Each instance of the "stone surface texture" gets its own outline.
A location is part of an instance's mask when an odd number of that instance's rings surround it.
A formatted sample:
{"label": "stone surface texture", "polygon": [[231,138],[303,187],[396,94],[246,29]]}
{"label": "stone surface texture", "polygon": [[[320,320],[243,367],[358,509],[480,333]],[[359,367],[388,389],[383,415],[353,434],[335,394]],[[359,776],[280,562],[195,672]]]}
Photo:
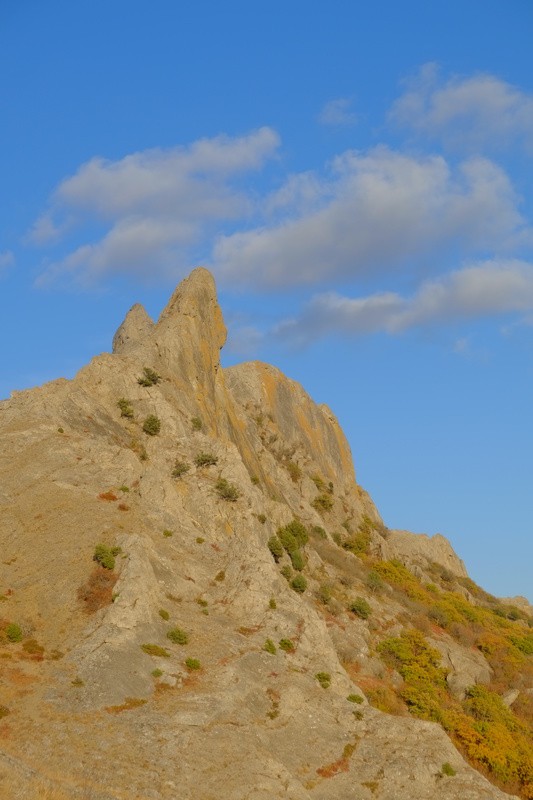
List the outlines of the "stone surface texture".
{"label": "stone surface texture", "polygon": [[[178,287],[156,324],[138,304],[130,311],[114,338],[114,353],[97,356],[71,381],[60,379],[0,402],[0,481],[3,617],[15,620],[45,648],[44,659],[7,657],[2,661],[2,700],[11,713],[0,720],[0,796],[9,800],[275,800],[434,800],[497,800],[506,796],[466,763],[437,724],[384,714],[364,702],[354,708],[346,696],[363,693],[345,666],[355,662],[371,676],[383,669],[371,648],[368,622],[325,612],[315,596],[320,585],[341,575],[356,595],[365,593],[360,560],[333,543],[331,533],[370,524],[372,550],[424,570],[433,561],[457,575],[467,575],[463,564],[442,536],[422,537],[403,531],[386,532],[376,507],[356,481],[350,449],[332,411],[313,402],[302,387],[272,367],[256,361],[222,370],[219,355],[227,335],[211,273],[198,268]],[[319,531],[306,548],[308,589],[304,595],[293,591],[269,552],[267,539],[296,516]],[[101,578],[92,556],[98,542],[117,548],[112,601],[87,614],[82,587]],[[471,683],[491,678],[485,659],[441,638],[440,645],[458,695]],[[387,594],[372,600],[376,617],[396,625],[397,601]],[[223,478],[240,493],[235,502],[221,498],[216,483]],[[177,626],[189,635],[186,645],[173,644],[165,634]],[[152,437],[142,430],[149,414],[160,419],[160,432]],[[146,366],[161,378],[150,387],[138,384]],[[314,676],[321,671],[331,674],[331,687],[324,691]],[[128,399],[132,414],[122,417],[117,400]],[[281,639],[292,639],[295,652],[287,653],[277,645]],[[326,513],[315,502],[321,494],[332,500]],[[200,454],[213,455],[214,465],[197,465]],[[455,777],[441,775],[444,761],[454,766]],[[321,772],[336,761],[342,765],[328,778]],[[277,644],[274,655],[263,650],[266,638]],[[202,668],[190,671],[184,661],[197,658]],[[188,467],[180,477],[173,476],[177,461]],[[162,647],[151,656],[142,645]]]}

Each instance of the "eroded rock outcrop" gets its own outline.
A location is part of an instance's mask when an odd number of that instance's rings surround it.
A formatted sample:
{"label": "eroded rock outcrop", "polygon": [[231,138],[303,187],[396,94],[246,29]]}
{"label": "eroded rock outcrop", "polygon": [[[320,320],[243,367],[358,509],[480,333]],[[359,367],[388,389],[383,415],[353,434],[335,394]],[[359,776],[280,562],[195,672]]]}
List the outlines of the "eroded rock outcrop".
{"label": "eroded rock outcrop", "polygon": [[[200,268],[178,287],[156,324],[135,305],[115,335],[113,354],[99,355],[71,381],[57,381],[0,403],[0,477],[3,615],[21,626],[22,643],[4,643],[7,656],[2,662],[3,705],[0,788],[7,799],[40,797],[47,790],[55,798],[150,798],[161,800],[286,798],[293,800],[455,798],[478,800],[507,797],[465,763],[441,728],[433,723],[387,715],[369,706],[356,676],[379,680],[384,668],[374,651],[373,631],[363,617],[348,611],[350,598],[367,594],[383,631],[401,630],[405,609],[390,585],[372,595],[364,556],[380,553],[412,565],[438,562],[458,577],[467,573],[445,539],[385,530],[376,507],[356,481],[349,446],[331,410],[315,404],[301,387],[270,366],[256,362],[222,370],[219,357],[226,333],[211,274]],[[300,544],[298,559],[290,545],[274,560],[268,543],[279,529],[298,519],[311,539]],[[94,562],[95,544],[105,545],[114,560],[113,568]],[[466,680],[484,680],[483,663],[473,655]],[[442,651],[452,670],[459,653],[451,645]],[[159,423],[147,431],[149,416]],[[442,774],[446,762],[455,774]]]}

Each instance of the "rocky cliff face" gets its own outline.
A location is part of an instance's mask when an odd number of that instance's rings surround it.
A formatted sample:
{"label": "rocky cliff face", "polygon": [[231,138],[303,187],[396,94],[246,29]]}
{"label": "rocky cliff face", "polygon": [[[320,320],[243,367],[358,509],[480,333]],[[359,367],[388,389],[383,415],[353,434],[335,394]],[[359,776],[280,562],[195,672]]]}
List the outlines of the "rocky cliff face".
{"label": "rocky cliff face", "polygon": [[[380,798],[502,798],[507,796],[469,766],[437,723],[382,713],[364,697],[403,680],[378,657],[377,642],[410,626],[420,598],[401,591],[390,570],[409,575],[420,586],[438,580],[456,581],[457,598],[475,599],[463,565],[445,539],[387,530],[369,496],[356,482],[349,446],[331,410],[315,404],[300,386],[269,365],[254,362],[223,370],[218,355],[227,335],[211,274],[198,268],[177,289],[156,324],[139,305],[133,307],[115,335],[112,354],[99,355],[71,381],[59,380],[0,402],[0,480],[2,568],[0,638],[2,689],[0,717],[0,791],[5,798],[141,798],[193,800]],[[489,683],[493,671],[480,649],[460,645],[434,619],[425,632],[441,653],[452,694],[461,699],[469,685]],[[370,611],[352,609],[363,599]]]}

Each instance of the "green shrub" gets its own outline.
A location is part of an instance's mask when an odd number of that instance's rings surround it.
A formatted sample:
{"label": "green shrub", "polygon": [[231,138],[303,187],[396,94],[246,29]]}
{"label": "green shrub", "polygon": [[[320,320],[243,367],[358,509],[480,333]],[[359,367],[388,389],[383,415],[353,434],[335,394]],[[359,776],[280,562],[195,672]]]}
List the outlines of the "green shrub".
{"label": "green shrub", "polygon": [[184,663],[185,663],[186,668],[190,671],[194,671],[202,669],[201,668],[201,663],[198,659],[194,658],[187,658]]}
{"label": "green shrub", "polygon": [[133,407],[131,403],[128,399],[124,398],[120,398],[117,402],[117,406],[119,407],[121,413],[121,417],[130,419],[134,417],[134,412]]}
{"label": "green shrub", "polygon": [[218,572],[215,577],[215,581],[219,582],[223,582],[225,579],[226,575],[224,570],[222,570]]}
{"label": "green shrub", "polygon": [[449,762],[445,762],[442,766],[441,771],[442,774],[446,776],[454,776],[456,775],[456,771]]}
{"label": "green shrub", "polygon": [[251,483],[254,485],[258,485],[260,482],[260,481],[257,475],[251,475],[250,478]]}
{"label": "green shrub", "polygon": [[163,531],[163,535],[165,538],[169,538],[173,536],[173,532],[170,530],[166,529]]}
{"label": "green shrub", "polygon": [[286,580],[290,581],[293,575],[292,569],[290,565],[286,564],[280,569],[280,573]]}
{"label": "green shrub", "polygon": [[147,654],[151,656],[163,657],[167,658],[170,657],[170,653],[165,649],[158,645],[149,643],[141,645],[141,649]]}
{"label": "green shrub", "polygon": [[322,688],[326,689],[330,687],[331,683],[331,674],[324,672],[319,672],[315,674],[315,677],[321,686]]}
{"label": "green shrub", "polygon": [[294,550],[289,553],[290,561],[291,559],[292,566],[296,571],[301,572],[304,568],[305,564],[304,559],[300,551],[301,550]]}
{"label": "green shrub", "polygon": [[333,507],[333,502],[329,494],[320,494],[315,497],[311,504],[313,508],[320,513],[329,512]]}
{"label": "green shrub", "polygon": [[307,544],[309,538],[307,529],[301,521],[297,519],[294,519],[281,529],[293,535],[296,542],[297,547],[301,547]]}
{"label": "green shrub", "polygon": [[274,597],[271,597],[269,601],[269,608],[273,610],[277,609],[277,605],[276,601]]}
{"label": "green shrub", "polygon": [[290,584],[292,589],[298,593],[304,593],[307,588],[307,581],[303,574],[300,573],[291,580]]}
{"label": "green shrub", "polygon": [[154,370],[148,367],[143,367],[143,376],[139,377],[137,381],[140,386],[149,387],[159,383],[161,379],[161,376],[157,374]]}
{"label": "green shrub", "polygon": [[289,555],[294,552],[300,547],[305,545],[308,541],[308,534],[306,528],[299,520],[295,519],[286,525],[278,529],[277,536],[283,547]]}
{"label": "green shrub", "polygon": [[277,533],[279,540],[288,554],[298,549],[298,543],[296,538],[290,530],[286,527],[278,529]]}
{"label": "green shrub", "polygon": [[361,597],[357,597],[349,606],[349,610],[361,618],[366,620],[370,615],[372,611],[371,607],[365,599]]}
{"label": "green shrub", "polygon": [[201,431],[203,428],[203,423],[201,419],[197,416],[195,416],[191,418],[191,424],[193,431]]}
{"label": "green shrub", "polygon": [[269,538],[267,545],[276,563],[281,559],[284,553],[284,549],[280,541],[277,536],[274,535]]}
{"label": "green shrub", "polygon": [[522,636],[511,635],[510,639],[513,645],[521,652],[526,655],[533,655],[533,633]]}
{"label": "green shrub", "polygon": [[143,430],[146,434],[151,436],[158,435],[160,431],[161,427],[161,423],[158,417],[152,414],[147,416],[143,424]]}
{"label": "green shrub", "polygon": [[318,598],[325,606],[331,601],[332,597],[332,587],[328,584],[321,584],[317,593]]}
{"label": "green shrub", "polygon": [[265,524],[267,519],[265,514],[263,513],[257,514],[257,516],[258,521],[262,524]]}
{"label": "green shrub", "polygon": [[282,638],[279,642],[279,648],[286,652],[291,653],[295,651],[295,646],[294,642],[290,639],[286,638]]}
{"label": "green shrub", "polygon": [[126,485],[121,485],[118,490],[124,493],[129,493],[130,490],[128,486]]}
{"label": "green shrub", "polygon": [[349,538],[342,543],[342,547],[355,555],[358,555],[369,552],[371,541],[371,536],[369,531],[360,531]]}
{"label": "green shrub", "polygon": [[21,628],[17,623],[11,623],[6,626],[5,631],[8,640],[12,643],[17,643],[23,640],[23,632]]}
{"label": "green shrub", "polygon": [[197,537],[196,539],[196,543],[201,544],[203,544],[205,542],[205,538],[201,537]]}
{"label": "green shrub", "polygon": [[62,434],[64,433],[64,429],[62,427],[58,427],[57,430],[58,433]]}
{"label": "green shrub", "polygon": [[5,706],[4,705],[0,705],[0,719],[4,718],[6,716],[10,713],[10,710]]}
{"label": "green shrub", "polygon": [[179,478],[181,477],[190,470],[190,466],[187,463],[180,460],[176,460],[171,474],[173,478]]}
{"label": "green shrub", "polygon": [[372,569],[368,574],[366,580],[366,584],[371,592],[378,592],[383,589],[384,583],[379,573]]}
{"label": "green shrub", "polygon": [[161,669],[157,668],[151,672],[151,674],[154,678],[158,678],[162,676],[163,675],[163,671]]}
{"label": "green shrub", "polygon": [[180,645],[186,645],[189,640],[188,634],[183,630],[179,628],[175,628],[168,631],[166,635],[167,637],[172,643]]}
{"label": "green shrub", "polygon": [[267,639],[263,647],[264,650],[271,654],[275,654],[276,652],[276,647],[274,643],[271,639]]}
{"label": "green shrub", "polygon": [[347,696],[347,700],[350,702],[358,704],[362,704],[364,702],[364,698],[361,695],[357,694],[351,694]]}
{"label": "green shrub", "polygon": [[233,484],[229,483],[225,478],[221,478],[215,483],[215,488],[220,498],[225,500],[229,502],[233,502],[237,501],[240,496],[240,492],[237,487]]}
{"label": "green shrub", "polygon": [[158,613],[159,613],[159,615],[163,620],[168,621],[170,617],[170,615],[168,611],[164,609],[160,609]]}
{"label": "green shrub", "polygon": [[218,457],[211,453],[201,452],[196,455],[194,460],[197,467],[213,466],[217,464],[218,460]]}
{"label": "green shrub", "polygon": [[320,526],[315,525],[311,527],[311,533],[321,539],[326,540],[327,540],[327,534],[324,528]]}
{"label": "green shrub", "polygon": [[94,551],[93,560],[100,564],[104,569],[113,570],[115,566],[115,555],[118,553],[113,553],[113,549],[103,544],[97,544]]}

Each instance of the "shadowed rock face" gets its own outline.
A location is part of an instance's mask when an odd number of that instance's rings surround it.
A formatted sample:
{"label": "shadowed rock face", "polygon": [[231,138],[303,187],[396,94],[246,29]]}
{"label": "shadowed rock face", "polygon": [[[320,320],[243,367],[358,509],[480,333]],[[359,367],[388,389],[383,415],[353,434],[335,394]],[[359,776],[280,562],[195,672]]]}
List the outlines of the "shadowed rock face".
{"label": "shadowed rock face", "polygon": [[[42,651],[0,641],[1,702],[11,712],[0,720],[0,796],[8,798],[203,800],[350,798],[477,800],[507,797],[466,764],[438,725],[407,718],[393,718],[369,707],[346,664],[351,661],[372,676],[382,669],[373,654],[370,625],[332,603],[327,609],[316,600],[322,585],[336,580],[344,593],[365,594],[365,563],[335,543],[332,534],[367,528],[371,553],[386,549],[408,564],[435,560],[461,576],[465,569],[444,538],[419,538],[405,532],[386,533],[374,503],[356,482],[349,446],[331,410],[315,404],[301,386],[268,365],[256,362],[221,370],[219,356],[227,335],[211,274],[199,268],[177,288],[156,324],[138,304],[132,308],[114,338],[113,353],[98,356],[71,381],[59,380],[0,402],[0,480],[3,617],[21,625],[25,642],[35,641]],[[304,550],[307,591],[293,591],[266,545],[278,528],[297,517],[314,533]],[[376,622],[391,630],[403,610],[391,593],[371,598]],[[92,558],[98,543],[117,548],[114,570],[100,568]],[[463,663],[475,680],[486,680],[482,654]],[[160,421],[159,433],[149,436],[142,427],[150,414]],[[161,377],[149,387],[138,383],[146,367]],[[461,655],[450,645],[441,650],[453,669]],[[237,490],[232,500],[221,494],[220,479]],[[177,628],[188,634],[183,645],[166,635]],[[456,777],[441,777],[444,761],[455,767]],[[327,672],[331,685],[326,691],[315,676]],[[360,707],[346,701],[354,693],[362,697]],[[293,643],[290,653],[278,646],[283,639]],[[276,646],[274,654],[263,649],[267,638]],[[187,658],[199,661],[200,670],[187,666]]]}

